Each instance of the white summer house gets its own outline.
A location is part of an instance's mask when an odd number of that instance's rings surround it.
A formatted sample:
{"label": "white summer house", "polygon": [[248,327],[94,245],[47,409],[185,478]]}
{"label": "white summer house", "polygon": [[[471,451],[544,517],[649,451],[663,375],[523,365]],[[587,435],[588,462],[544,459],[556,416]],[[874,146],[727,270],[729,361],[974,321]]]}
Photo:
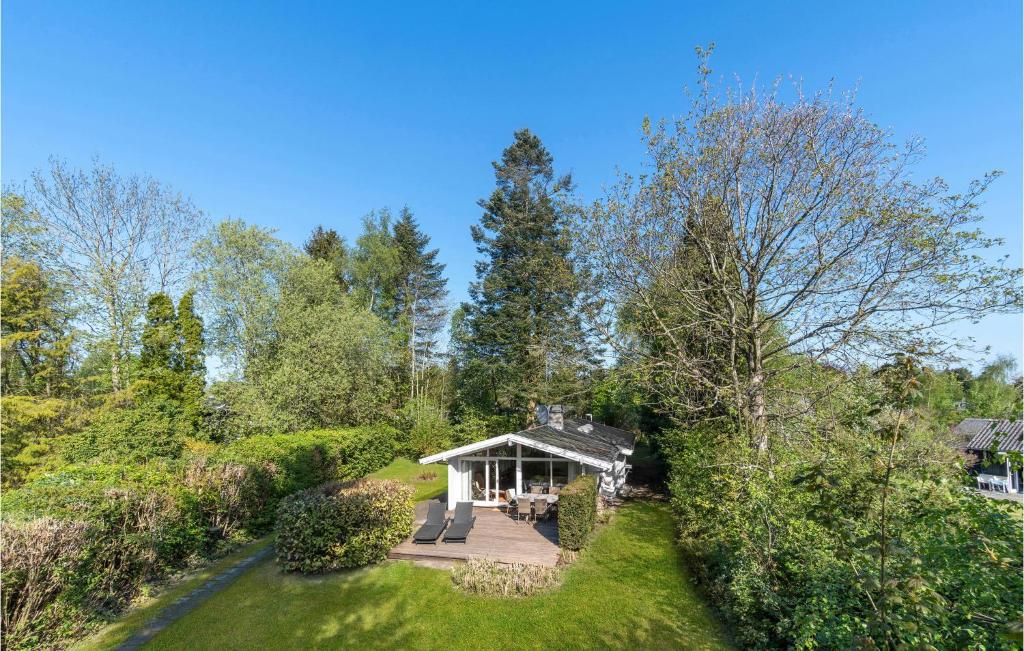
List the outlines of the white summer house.
{"label": "white summer house", "polygon": [[582,422],[565,418],[560,404],[538,408],[538,424],[521,431],[505,434],[422,458],[420,464],[444,463],[448,465],[448,508],[452,510],[457,502],[472,501],[475,506],[500,506],[519,495],[549,493],[555,494],[580,474],[597,475],[601,494],[607,497],[615,496],[625,484],[630,467],[628,460],[634,449],[635,437],[633,433],[586,420]]}

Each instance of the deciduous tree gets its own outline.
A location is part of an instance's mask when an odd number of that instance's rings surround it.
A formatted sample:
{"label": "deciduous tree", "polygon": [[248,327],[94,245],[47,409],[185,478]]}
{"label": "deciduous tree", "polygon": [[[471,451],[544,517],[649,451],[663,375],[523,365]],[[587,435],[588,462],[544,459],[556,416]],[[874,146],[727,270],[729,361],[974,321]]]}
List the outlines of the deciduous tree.
{"label": "deciduous tree", "polygon": [[[582,222],[580,240],[597,280],[589,317],[616,349],[621,360],[648,369],[652,377],[669,375],[678,378],[677,389],[661,397],[678,412],[691,406],[689,390],[727,397],[750,444],[766,450],[773,413],[766,397],[775,377],[809,361],[842,367],[907,350],[948,350],[949,342],[937,330],[953,321],[978,319],[989,313],[1021,309],[1020,272],[993,261],[992,251],[1000,242],[978,231],[980,197],[996,175],[988,175],[961,193],[951,193],[943,181],[912,182],[909,169],[921,153],[917,141],[900,149],[848,99],[841,102],[827,92],[784,101],[778,91],[740,91],[719,95],[703,58],[702,85],[689,113],[675,121],[644,125],[651,168],[637,180],[628,177],[603,200],[595,204]],[[679,251],[686,248],[694,254],[700,274],[679,273]],[[621,329],[615,321],[626,308],[646,315]],[[636,335],[659,342],[657,347],[632,346]],[[709,371],[722,364],[732,375],[725,380]],[[712,340],[709,351],[692,345],[703,338]]]}

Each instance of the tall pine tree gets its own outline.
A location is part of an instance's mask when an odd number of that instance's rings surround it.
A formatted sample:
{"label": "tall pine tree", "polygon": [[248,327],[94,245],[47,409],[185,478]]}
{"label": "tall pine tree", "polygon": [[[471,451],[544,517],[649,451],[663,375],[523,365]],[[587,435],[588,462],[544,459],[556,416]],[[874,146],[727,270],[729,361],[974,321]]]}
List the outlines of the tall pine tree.
{"label": "tall pine tree", "polygon": [[438,337],[447,315],[447,281],[443,275],[445,266],[437,261],[438,249],[428,249],[430,238],[420,230],[410,210],[404,207],[392,230],[394,243],[398,253],[398,281],[395,293],[395,308],[399,327],[405,338],[409,359],[409,395],[411,400],[422,394],[422,373],[435,360]]}
{"label": "tall pine tree", "polygon": [[465,305],[461,339],[454,343],[462,358],[457,362],[465,394],[488,395],[491,409],[512,412],[527,410],[531,415],[536,405],[545,402],[570,402],[577,395],[581,378],[594,361],[578,315],[580,280],[572,260],[571,243],[564,216],[555,196],[572,185],[569,176],[556,179],[550,154],[537,136],[525,129],[514,133],[514,141],[503,153],[501,160],[493,163],[497,186],[489,199],[479,201],[484,213],[479,224],[472,227],[472,236],[483,259],[476,264],[477,279],[470,287],[471,302]]}

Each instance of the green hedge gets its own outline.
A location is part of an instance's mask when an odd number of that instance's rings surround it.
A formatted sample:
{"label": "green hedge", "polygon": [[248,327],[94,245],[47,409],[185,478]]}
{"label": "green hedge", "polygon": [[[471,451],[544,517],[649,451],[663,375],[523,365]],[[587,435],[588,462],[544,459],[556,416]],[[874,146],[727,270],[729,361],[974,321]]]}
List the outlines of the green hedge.
{"label": "green hedge", "polygon": [[230,543],[264,533],[272,525],[277,506],[283,496],[333,480],[357,477],[387,465],[393,458],[396,431],[385,428],[359,428],[251,437],[233,442],[207,459],[163,460],[145,465],[75,465],[3,494],[3,558],[2,581],[3,648],[49,647],[80,634],[85,627],[131,602],[145,582],[217,553]]}
{"label": "green hedge", "polygon": [[559,540],[562,548],[574,551],[582,549],[586,544],[596,524],[597,501],[597,478],[593,475],[584,475],[577,478],[563,489],[559,496],[558,507],[558,518]]}
{"label": "green hedge", "polygon": [[278,510],[275,543],[278,561],[285,570],[307,573],[322,573],[344,568],[357,567],[384,560],[389,550],[410,534],[413,517],[413,488],[399,481],[367,479],[348,483],[332,483],[293,495],[282,501]]}

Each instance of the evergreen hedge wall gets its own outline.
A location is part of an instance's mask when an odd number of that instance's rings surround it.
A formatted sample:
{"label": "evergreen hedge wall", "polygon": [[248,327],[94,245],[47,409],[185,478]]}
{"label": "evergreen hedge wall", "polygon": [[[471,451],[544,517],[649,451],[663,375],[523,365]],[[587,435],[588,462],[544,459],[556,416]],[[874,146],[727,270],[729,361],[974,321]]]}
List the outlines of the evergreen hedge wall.
{"label": "evergreen hedge wall", "polygon": [[582,475],[567,485],[560,493],[558,504],[558,525],[560,546],[565,549],[576,551],[582,549],[586,544],[596,524],[597,497],[597,477],[593,475]]}

